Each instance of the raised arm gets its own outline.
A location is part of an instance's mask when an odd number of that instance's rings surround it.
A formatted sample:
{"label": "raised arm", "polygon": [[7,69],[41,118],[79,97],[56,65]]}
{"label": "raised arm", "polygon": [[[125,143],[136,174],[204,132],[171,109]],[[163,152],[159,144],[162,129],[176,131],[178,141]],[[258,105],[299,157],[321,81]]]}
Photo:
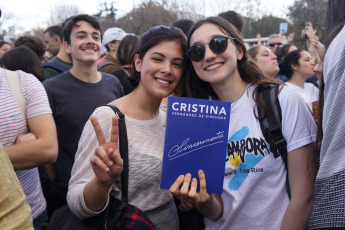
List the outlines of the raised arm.
{"label": "raised arm", "polygon": [[99,144],[94,153],[90,159],[91,166],[95,174],[95,176],[91,181],[87,183],[83,191],[85,203],[88,209],[94,212],[101,211],[108,199],[109,190],[114,182],[121,174],[123,166],[123,162],[119,152],[117,143],[118,139],[118,121],[115,115],[112,119],[112,125],[110,139],[109,141],[106,141],[103,131],[96,117],[91,115],[90,119],[96,134]]}
{"label": "raised arm", "polygon": [[47,113],[28,118],[28,125],[31,132],[35,137],[27,141],[17,140],[15,144],[5,147],[4,148],[8,155],[15,169],[28,169],[43,165],[48,163],[52,163],[56,161],[58,152],[58,144],[55,123],[53,119],[52,114]]}

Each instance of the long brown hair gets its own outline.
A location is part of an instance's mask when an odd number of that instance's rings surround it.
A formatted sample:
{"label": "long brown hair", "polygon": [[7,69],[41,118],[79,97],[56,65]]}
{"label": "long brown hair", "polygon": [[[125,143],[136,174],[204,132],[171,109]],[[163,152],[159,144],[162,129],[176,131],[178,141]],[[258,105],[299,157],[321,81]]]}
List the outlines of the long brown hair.
{"label": "long brown hair", "polygon": [[[235,38],[232,40],[234,44],[239,51],[239,49],[243,50],[243,58],[237,61],[237,67],[242,80],[250,84],[256,84],[257,86],[253,93],[253,98],[257,105],[265,110],[267,109],[260,95],[264,85],[273,84],[282,84],[282,82],[276,79],[272,78],[266,77],[259,68],[252,60],[248,54],[244,45],[244,43],[240,35],[235,27],[227,21],[221,18],[217,17],[210,17],[203,20],[196,22],[192,27],[189,32],[187,39],[187,51],[190,47],[190,40],[192,35],[196,29],[207,23],[216,25],[225,33],[229,36]],[[185,58],[185,67],[183,75],[182,84],[182,96],[187,97],[206,99],[212,98],[217,100],[218,97],[213,89],[209,83],[202,80],[198,77],[189,58]]]}

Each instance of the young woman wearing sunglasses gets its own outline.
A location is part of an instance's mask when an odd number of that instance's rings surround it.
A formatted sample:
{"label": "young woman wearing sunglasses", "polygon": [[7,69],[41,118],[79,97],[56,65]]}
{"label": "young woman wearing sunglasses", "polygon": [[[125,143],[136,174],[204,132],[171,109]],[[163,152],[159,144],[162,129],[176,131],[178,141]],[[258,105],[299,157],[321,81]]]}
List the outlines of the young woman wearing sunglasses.
{"label": "young woman wearing sunglasses", "polygon": [[315,172],[313,165],[313,142],[316,136],[316,127],[312,117],[300,96],[288,87],[281,86],[279,97],[282,113],[282,132],[287,142],[288,158],[288,172],[291,195],[290,201],[287,190],[286,175],[287,171],[281,158],[275,158],[270,152],[261,130],[256,107],[265,107],[264,103],[259,96],[263,85],[270,84],[279,84],[277,80],[266,77],[253,62],[249,60],[243,41],[232,25],[220,18],[211,17],[196,23],[191,29],[187,40],[188,50],[183,82],[184,86],[183,96],[232,102],[228,140],[228,148],[226,156],[223,190],[222,194],[207,194],[205,175],[199,170],[200,191],[196,192],[198,181],[189,174],[181,175],[170,188],[170,192],[181,200],[180,208],[186,210],[195,206],[205,217],[206,229],[305,229],[312,207]]}

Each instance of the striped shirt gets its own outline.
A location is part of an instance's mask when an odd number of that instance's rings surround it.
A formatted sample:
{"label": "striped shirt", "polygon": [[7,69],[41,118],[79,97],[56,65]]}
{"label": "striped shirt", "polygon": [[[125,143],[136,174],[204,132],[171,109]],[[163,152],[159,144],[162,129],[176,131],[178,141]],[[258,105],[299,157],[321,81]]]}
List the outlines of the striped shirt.
{"label": "striped shirt", "polygon": [[[14,98],[9,84],[7,80],[5,69],[0,68],[0,141],[4,146],[8,146],[14,144],[18,135],[27,133],[29,131],[26,124],[26,120],[20,110]],[[45,89],[35,76],[25,73],[21,71],[17,71],[21,84],[21,90],[26,101],[26,113],[28,118],[44,114],[51,113],[51,111]],[[46,208],[45,200],[42,191],[37,167],[27,170],[16,170],[16,173],[26,196],[26,200],[31,207],[33,220],[40,215]]]}

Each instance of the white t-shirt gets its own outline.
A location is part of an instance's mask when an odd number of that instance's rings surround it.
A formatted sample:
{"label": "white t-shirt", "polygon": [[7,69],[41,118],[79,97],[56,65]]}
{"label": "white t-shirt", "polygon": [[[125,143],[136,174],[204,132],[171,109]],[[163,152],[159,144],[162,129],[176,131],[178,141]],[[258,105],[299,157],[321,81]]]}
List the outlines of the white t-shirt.
{"label": "white t-shirt", "polygon": [[[252,93],[255,86],[249,86],[247,90],[243,95],[236,103],[232,104],[230,119],[228,146],[228,151],[224,177],[223,193],[221,195],[223,203],[223,215],[219,220],[215,221],[206,220],[206,229],[222,229],[226,230],[231,229],[258,229],[273,230],[280,229],[289,201],[286,185],[286,168],[281,158],[275,159],[273,155],[269,150],[269,146],[266,142],[261,130],[259,120],[255,118],[253,111],[256,106],[252,97]],[[312,142],[316,140],[316,126],[312,117],[300,96],[294,90],[286,85],[279,94],[279,99],[282,111],[282,131],[287,143],[287,151],[289,152]]]}
{"label": "white t-shirt", "polygon": [[297,90],[298,94],[302,97],[305,102],[312,113],[312,102],[319,101],[319,90],[314,84],[310,83],[304,83],[304,87],[303,89],[298,86],[295,85],[288,82],[285,83],[285,84],[296,90]]}

